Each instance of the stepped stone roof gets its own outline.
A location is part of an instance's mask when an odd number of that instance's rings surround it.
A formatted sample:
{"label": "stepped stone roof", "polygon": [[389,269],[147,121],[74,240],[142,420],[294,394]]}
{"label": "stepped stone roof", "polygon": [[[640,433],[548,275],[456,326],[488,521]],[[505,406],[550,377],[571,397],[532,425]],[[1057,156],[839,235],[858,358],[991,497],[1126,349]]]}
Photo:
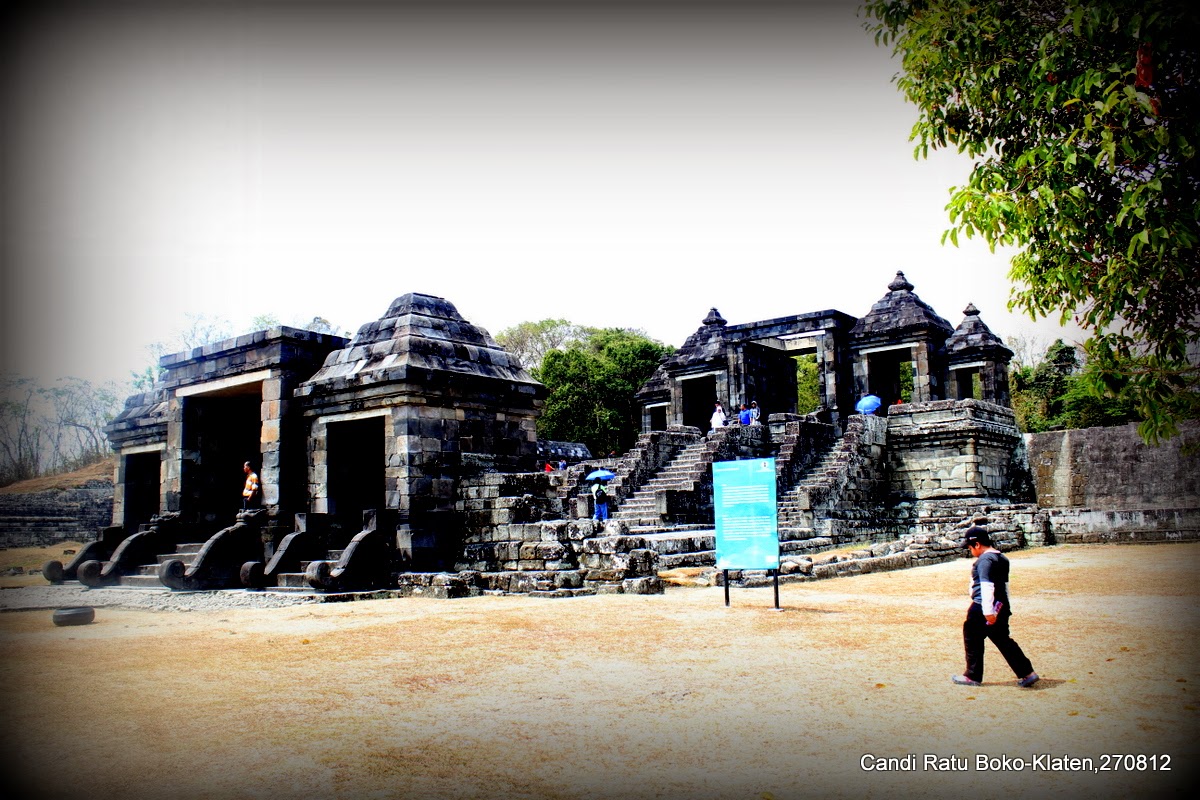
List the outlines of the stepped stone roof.
{"label": "stepped stone roof", "polygon": [[709,312],[698,329],[686,339],[683,345],[674,353],[663,358],[656,370],[637,393],[640,398],[668,391],[670,386],[669,371],[678,371],[688,367],[708,364],[719,360],[723,363],[725,352],[725,343],[724,332],[727,322],[714,306]]}
{"label": "stepped stone roof", "polygon": [[489,333],[464,319],[452,303],[442,298],[420,293],[410,293],[397,298],[380,319],[362,326],[346,347],[329,354],[320,370],[298,390],[298,395],[311,394],[315,389],[325,392],[391,382],[427,381],[433,372],[538,385],[516,359],[493,340]]}
{"label": "stepped stone roof", "polygon": [[664,366],[678,368],[696,364],[707,363],[724,356],[724,329],[727,323],[716,308],[712,308],[696,332],[689,336],[681,347],[664,362]]}
{"label": "stepped stone roof", "polygon": [[132,395],[126,398],[123,409],[104,429],[110,443],[116,450],[123,445],[143,440],[147,442],[160,442],[165,440],[169,413],[169,393],[161,388],[153,391]]}
{"label": "stepped stone roof", "polygon": [[1008,363],[1014,354],[988,327],[980,318],[980,311],[970,302],[964,311],[965,318],[945,343],[945,350],[952,360],[959,361],[981,356]]}
{"label": "stepped stone roof", "polygon": [[869,313],[858,321],[850,331],[851,341],[883,339],[904,339],[915,334],[933,332],[948,336],[953,332],[954,328],[913,292],[913,286],[905,277],[903,271],[898,271],[895,278],[888,286],[889,292],[873,305]]}

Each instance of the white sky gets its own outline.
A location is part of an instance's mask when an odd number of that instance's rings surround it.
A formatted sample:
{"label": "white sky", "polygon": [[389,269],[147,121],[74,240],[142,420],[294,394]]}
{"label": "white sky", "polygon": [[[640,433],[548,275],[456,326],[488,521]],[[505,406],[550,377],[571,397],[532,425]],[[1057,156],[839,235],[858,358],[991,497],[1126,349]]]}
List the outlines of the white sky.
{"label": "white sky", "polygon": [[635,327],[678,347],[714,305],[731,324],[832,308],[861,317],[902,269],[920,296],[955,326],[970,301],[1000,336],[1079,337],[1008,312],[1008,254],[992,254],[979,242],[940,246],[949,187],[966,181],[970,163],[953,153],[915,162],[908,136],[916,115],[889,80],[898,67],[861,27],[854,0],[813,3],[457,3],[207,2],[69,3],[54,10],[6,10],[0,215],[2,369],[51,379],[65,375],[122,381],[147,364],[146,345],[173,338],[189,313],[227,318],[239,331],[267,312],[287,322],[321,315],[350,330],[379,317],[395,297],[413,290],[442,296],[492,334],[522,321],[556,317],[587,325]]}

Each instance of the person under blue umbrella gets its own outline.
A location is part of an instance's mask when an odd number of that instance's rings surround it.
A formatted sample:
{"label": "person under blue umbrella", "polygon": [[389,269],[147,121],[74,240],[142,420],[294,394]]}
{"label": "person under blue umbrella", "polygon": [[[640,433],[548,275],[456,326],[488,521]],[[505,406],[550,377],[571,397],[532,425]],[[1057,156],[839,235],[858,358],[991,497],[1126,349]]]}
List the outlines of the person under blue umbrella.
{"label": "person under blue umbrella", "polygon": [[864,394],[854,407],[859,414],[868,415],[873,415],[882,404],[881,398],[873,394]]}

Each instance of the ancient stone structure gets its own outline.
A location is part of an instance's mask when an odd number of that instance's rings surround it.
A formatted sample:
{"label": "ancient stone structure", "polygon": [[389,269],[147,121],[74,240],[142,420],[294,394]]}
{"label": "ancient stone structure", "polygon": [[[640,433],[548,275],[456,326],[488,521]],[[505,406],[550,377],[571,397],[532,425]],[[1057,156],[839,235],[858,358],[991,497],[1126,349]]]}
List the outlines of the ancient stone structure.
{"label": "ancient stone structure", "polygon": [[[856,322],[850,333],[856,396],[870,393],[880,397],[887,405],[905,401],[917,403],[944,398],[946,356],[943,346],[953,331],[952,327],[916,295],[902,272],[897,272],[895,279],[888,286],[888,293],[873,305],[868,314]],[[905,397],[905,382],[911,377],[911,393]]]}
{"label": "ancient stone structure", "polygon": [[[492,592],[528,592],[551,598],[610,592],[662,592],[661,569],[714,565],[712,462],[768,456],[775,457],[782,573],[796,581],[961,557],[953,539],[972,521],[983,520],[1004,548],[1090,537],[1091,504],[1110,503],[1112,494],[1141,497],[1124,522],[1161,531],[1164,538],[1197,538],[1197,509],[1146,476],[1156,472],[1177,488],[1196,492],[1196,470],[1157,462],[1119,435],[1078,432],[1022,438],[1009,405],[1006,369],[1012,355],[969,304],[957,330],[919,299],[901,272],[863,319],[829,310],[732,326],[715,310],[639,391],[643,432],[631,451],[598,460],[573,443],[538,442],[534,428],[547,391],[485,332],[462,318],[446,299],[407,293],[349,340],[280,327],[161,360],[167,379],[155,393],[133,396],[107,431],[118,458],[112,525],[69,564],[47,564],[48,579],[192,589],[231,587],[332,592],[373,591],[452,597]],[[796,356],[815,355],[822,403],[812,414],[796,414]],[[752,399],[768,411],[761,424],[708,427],[714,402],[733,408]],[[585,476],[596,467],[609,468],[610,521],[594,522]],[[241,463],[258,466],[264,489],[262,509],[240,509]],[[870,391],[887,402],[873,417],[852,413],[856,397]],[[863,548],[852,558],[822,552],[848,543]],[[547,460],[568,460],[567,470],[542,471]],[[731,573],[730,578],[751,585],[763,575]]]}
{"label": "ancient stone structure", "polygon": [[381,319],[362,327],[348,346],[329,355],[321,369],[297,388],[294,399],[302,407],[307,431],[309,512],[327,514],[347,530],[357,531],[365,509],[394,511],[402,549],[411,550],[412,566],[418,569],[446,568],[454,563],[461,545],[461,523],[453,512],[461,477],[485,471],[533,471],[538,467],[536,420],[546,392],[488,333],[464,320],[449,301],[428,295],[407,294],[395,301]]}
{"label": "ancient stone structure", "polygon": [[713,307],[700,326],[673,355],[666,358],[637,395],[642,410],[642,431],[663,430],[672,425],[684,425],[707,431],[715,403],[719,401],[731,416],[741,404],[755,401],[769,413],[796,413],[796,355],[815,354],[822,395],[822,409],[836,419],[852,412],[854,400],[850,381],[848,332],[855,319],[838,311],[825,311],[732,326]]}
{"label": "ancient stone structure", "polygon": [[947,399],[979,399],[993,402],[1003,406],[1009,406],[1008,367],[1013,354],[1003,343],[981,320],[978,309],[969,303],[964,312],[964,320],[944,344],[947,365]]}
{"label": "ancient stone structure", "polygon": [[732,326],[714,308],[676,353],[666,359],[638,393],[644,431],[665,429],[670,425],[689,425],[706,432],[715,402],[720,402],[730,415],[743,403],[755,401],[769,413],[808,413],[815,409],[796,409],[796,356],[815,354],[821,400],[817,413],[841,430],[858,397],[871,392],[887,403],[974,398],[1008,405],[1006,369],[1012,354],[985,325],[973,305],[968,306],[966,319],[956,330],[919,298],[902,272],[897,272],[886,293],[860,320],[834,309]]}
{"label": "ancient stone structure", "polygon": [[113,523],[134,532],[161,512],[179,513],[182,523],[196,527],[198,535],[212,534],[230,524],[241,507],[242,464],[248,460],[261,478],[262,502],[273,521],[307,509],[305,432],[298,406],[293,403],[292,394],[301,381],[312,375],[329,352],[346,344],[344,338],[279,326],[163,358],[159,361],[166,374],[158,391],[128,398],[124,412],[105,430],[118,457]]}

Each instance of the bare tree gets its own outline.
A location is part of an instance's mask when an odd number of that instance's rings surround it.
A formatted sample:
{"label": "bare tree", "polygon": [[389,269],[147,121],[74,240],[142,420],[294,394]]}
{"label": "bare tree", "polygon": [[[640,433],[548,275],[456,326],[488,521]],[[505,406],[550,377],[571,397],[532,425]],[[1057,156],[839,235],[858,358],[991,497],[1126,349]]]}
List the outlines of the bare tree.
{"label": "bare tree", "polygon": [[547,319],[535,322],[524,322],[500,332],[496,335],[496,341],[517,358],[525,368],[536,369],[550,350],[563,350],[573,342],[582,342],[593,331],[563,319]]}
{"label": "bare tree", "polygon": [[1050,343],[1038,336],[1017,334],[1005,338],[1005,344],[1014,353],[1011,365],[1011,369],[1019,369],[1024,367],[1035,368],[1041,363]]}
{"label": "bare tree", "polygon": [[32,379],[9,375],[3,377],[0,393],[0,486],[34,477],[40,474],[46,436],[45,427],[37,412],[38,387]]}

